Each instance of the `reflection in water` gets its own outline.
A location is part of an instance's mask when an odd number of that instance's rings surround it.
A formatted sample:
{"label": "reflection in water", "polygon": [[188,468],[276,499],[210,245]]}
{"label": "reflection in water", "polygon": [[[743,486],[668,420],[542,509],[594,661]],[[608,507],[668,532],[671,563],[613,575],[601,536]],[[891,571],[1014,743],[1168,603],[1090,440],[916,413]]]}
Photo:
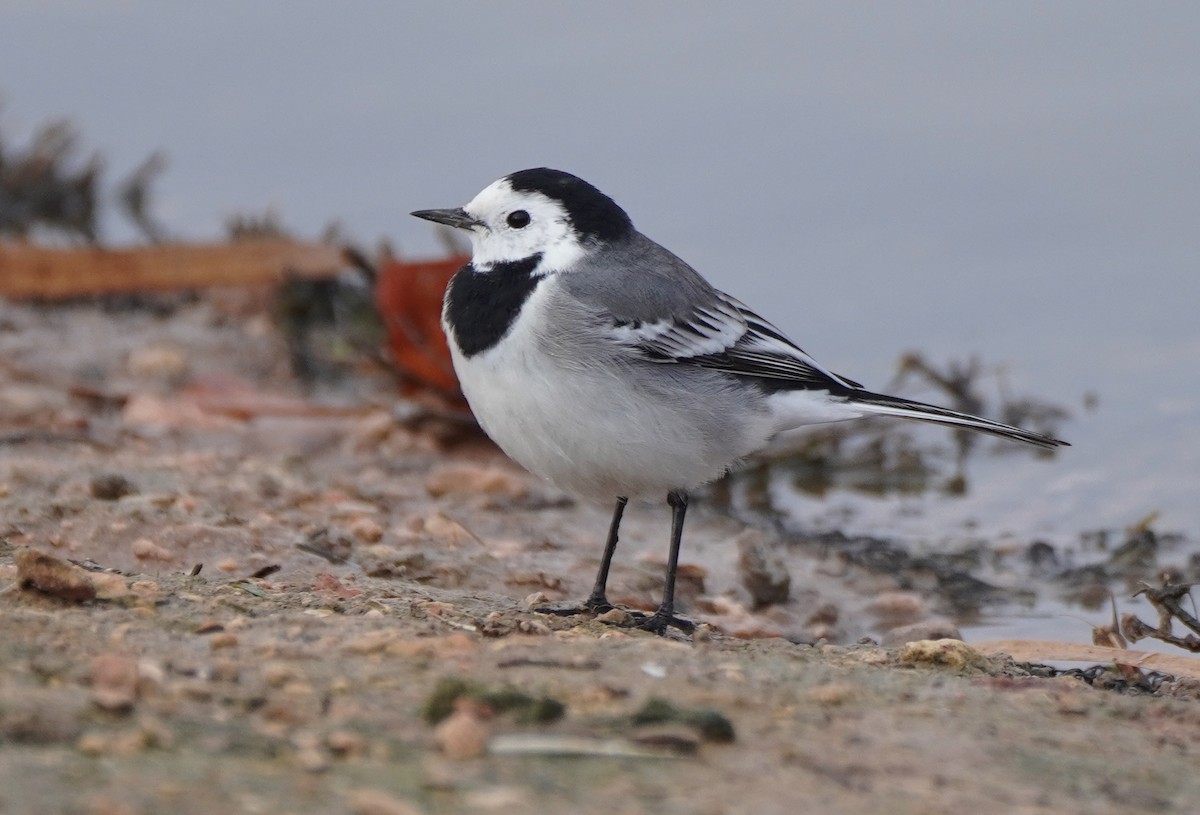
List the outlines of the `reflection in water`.
{"label": "reflection in water", "polygon": [[[967,465],[972,455],[991,446],[1018,454],[1052,457],[1056,452],[992,439],[967,429],[946,429],[936,444],[923,444],[911,423],[889,419],[866,419],[822,426],[787,438],[733,477],[749,487],[746,497],[757,511],[778,511],[771,503],[769,486],[781,478],[792,488],[812,496],[824,496],[833,490],[846,490],[874,496],[917,495],[931,491],[960,496],[968,492]],[[986,372],[977,358],[964,362],[952,361],[940,370],[917,353],[908,353],[901,358],[897,375],[883,391],[904,394],[914,380],[935,390],[934,394],[920,393],[920,399],[975,415],[993,418],[1057,438],[1059,425],[1071,414],[1062,406],[1031,397],[1008,395],[999,377],[990,377],[998,392],[994,399],[986,399],[981,391]],[[764,490],[764,494],[757,494],[754,487]]]}
{"label": "reflection in water", "polygon": [[[1157,515],[1127,518],[1128,528],[1104,529],[1093,523],[1103,505],[1095,493],[1075,494],[1090,482],[1071,470],[1074,460],[1040,461],[1044,457],[1070,459],[1076,449],[1050,453],[969,433],[950,433],[896,420],[868,420],[818,427],[790,438],[713,491],[733,512],[778,529],[791,547],[816,551],[844,567],[887,578],[893,586],[932,598],[936,611],[949,616],[980,638],[1010,636],[1089,641],[1092,624],[1101,624],[1115,596],[1122,612],[1154,614],[1143,598],[1132,598],[1143,585],[1200,580],[1200,554],[1184,535],[1156,529]],[[904,394],[1056,435],[1069,414],[1064,407],[1040,399],[1010,395],[995,377],[988,384],[977,360],[936,369],[916,354],[904,357],[892,393],[918,381],[939,391]],[[1070,523],[1085,519],[1069,532],[1040,528],[1044,517],[1068,517],[1070,498],[1091,510],[1091,515],[1075,512]],[[983,486],[975,495],[968,475],[976,475]],[[996,396],[983,398],[985,383]]]}

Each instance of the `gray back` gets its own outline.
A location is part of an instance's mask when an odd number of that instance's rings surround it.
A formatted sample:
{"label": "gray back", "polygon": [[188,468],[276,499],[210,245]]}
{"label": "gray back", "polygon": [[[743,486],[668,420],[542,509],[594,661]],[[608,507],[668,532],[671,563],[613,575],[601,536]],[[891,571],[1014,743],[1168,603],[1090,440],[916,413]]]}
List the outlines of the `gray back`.
{"label": "gray back", "polygon": [[711,303],[714,297],[714,288],[686,263],[668,250],[635,230],[628,238],[609,244],[604,251],[591,253],[572,271],[561,276],[562,284],[573,297],[620,322],[652,323],[677,317],[689,317],[695,309]]}

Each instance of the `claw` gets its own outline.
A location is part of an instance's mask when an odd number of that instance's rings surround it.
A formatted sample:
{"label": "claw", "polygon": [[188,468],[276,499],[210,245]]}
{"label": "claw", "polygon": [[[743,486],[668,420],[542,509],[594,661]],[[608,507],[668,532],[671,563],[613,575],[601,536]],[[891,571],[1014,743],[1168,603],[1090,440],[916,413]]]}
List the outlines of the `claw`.
{"label": "claw", "polygon": [[695,624],[685,618],[677,617],[669,613],[665,614],[660,610],[634,623],[635,628],[648,631],[660,635],[664,635],[668,628],[674,627],[686,634],[692,634],[695,629]]}

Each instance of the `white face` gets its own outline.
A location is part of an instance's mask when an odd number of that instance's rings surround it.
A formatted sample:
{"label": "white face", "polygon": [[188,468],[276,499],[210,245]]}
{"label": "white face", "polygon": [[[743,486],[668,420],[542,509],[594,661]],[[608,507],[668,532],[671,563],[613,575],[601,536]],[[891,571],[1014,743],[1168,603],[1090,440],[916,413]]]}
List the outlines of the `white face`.
{"label": "white face", "polygon": [[514,191],[507,180],[501,179],[488,186],[464,207],[465,212],[483,223],[468,230],[473,247],[473,262],[477,268],[485,269],[498,262],[519,261],[541,252],[543,258],[537,270],[543,274],[568,268],[587,251],[578,238],[562,205],[540,193]]}

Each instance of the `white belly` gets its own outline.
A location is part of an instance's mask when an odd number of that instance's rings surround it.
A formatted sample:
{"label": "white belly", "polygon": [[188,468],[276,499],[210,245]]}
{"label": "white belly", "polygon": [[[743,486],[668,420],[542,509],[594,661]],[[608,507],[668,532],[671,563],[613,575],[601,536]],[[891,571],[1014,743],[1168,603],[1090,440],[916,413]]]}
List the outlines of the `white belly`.
{"label": "white belly", "polygon": [[[710,402],[682,397],[656,377],[622,377],[622,367],[604,363],[606,356],[592,347],[590,355],[602,364],[578,365],[581,349],[558,345],[554,354],[531,332],[529,315],[539,313],[550,288],[544,285],[531,296],[510,335],[493,348],[467,359],[452,345],[455,367],[463,390],[482,428],[509,456],[529,470],[568,491],[605,501],[617,497],[659,496],[671,489],[688,489],[720,477],[735,461],[761,447],[773,432],[765,409],[755,410],[739,394],[715,394]],[[662,366],[662,376],[668,380],[680,372],[672,366]]]}

